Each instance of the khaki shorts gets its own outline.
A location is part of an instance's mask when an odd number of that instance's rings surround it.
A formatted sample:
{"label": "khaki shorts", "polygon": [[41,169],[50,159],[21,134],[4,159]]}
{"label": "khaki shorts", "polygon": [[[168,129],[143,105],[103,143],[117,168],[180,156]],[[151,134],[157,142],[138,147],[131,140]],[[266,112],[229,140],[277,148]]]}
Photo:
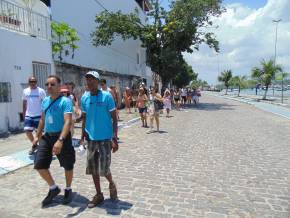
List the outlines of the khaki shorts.
{"label": "khaki shorts", "polygon": [[93,175],[107,176],[110,172],[111,156],[111,148],[112,144],[111,140],[105,140],[103,141],[89,141],[88,144],[87,157],[87,161],[86,174]]}

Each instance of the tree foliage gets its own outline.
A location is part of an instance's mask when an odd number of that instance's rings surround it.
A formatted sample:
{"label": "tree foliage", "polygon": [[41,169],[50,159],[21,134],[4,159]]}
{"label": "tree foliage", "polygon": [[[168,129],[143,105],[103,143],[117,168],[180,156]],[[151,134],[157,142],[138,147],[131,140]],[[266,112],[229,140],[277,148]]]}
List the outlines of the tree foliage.
{"label": "tree foliage", "polygon": [[246,88],[248,84],[247,77],[243,75],[239,75],[241,76],[235,76],[231,78],[230,83],[232,86],[237,87],[238,87],[238,96],[240,96],[240,93],[241,89]]}
{"label": "tree foliage", "polygon": [[194,80],[197,80],[198,74],[193,71],[192,66],[188,65],[184,60],[183,63],[184,64],[178,65],[181,67],[178,70],[179,73],[175,75],[175,76],[172,81],[174,85],[180,88],[184,87],[185,86],[189,85],[190,82]]}
{"label": "tree foliage", "polygon": [[222,72],[221,75],[218,76],[218,81],[223,82],[225,87],[226,87],[226,93],[227,95],[227,91],[230,85],[230,82],[232,78],[232,71],[230,70],[226,70]]}
{"label": "tree foliage", "polygon": [[279,65],[275,65],[274,61],[273,60],[265,61],[267,60],[262,60],[261,63],[261,68],[255,67],[252,70],[252,77],[254,78],[266,87],[265,92],[263,98],[265,101],[267,94],[267,93],[269,86],[277,73],[282,72],[282,67]]}
{"label": "tree foliage", "polygon": [[77,31],[69,26],[69,25],[63,22],[62,23],[58,23],[53,21],[51,24],[52,32],[52,49],[53,55],[58,55],[59,62],[63,60],[63,53],[66,57],[67,56],[71,54],[71,58],[74,58],[74,54],[75,50],[79,47],[75,43],[80,40],[77,34]]}
{"label": "tree foliage", "polygon": [[136,39],[140,39],[143,47],[147,48],[147,63],[153,71],[160,75],[165,84],[175,77],[177,73],[183,73],[176,70],[181,69],[184,62],[182,56],[182,52],[193,52],[193,48],[198,50],[200,43],[205,43],[217,51],[219,50],[218,43],[213,34],[205,30],[205,28],[213,25],[211,18],[215,16],[219,16],[223,10],[221,7],[221,0],[195,0],[171,1],[170,11],[167,11],[159,5],[159,0],[150,0],[152,10],[147,14],[149,22],[142,24],[137,9],[132,13],[128,14],[124,14],[120,11],[114,13],[105,11],[96,16],[95,21],[97,25],[95,31],[91,34],[93,45],[98,46],[102,46],[111,45],[116,37],[120,37],[124,40],[131,38]]}

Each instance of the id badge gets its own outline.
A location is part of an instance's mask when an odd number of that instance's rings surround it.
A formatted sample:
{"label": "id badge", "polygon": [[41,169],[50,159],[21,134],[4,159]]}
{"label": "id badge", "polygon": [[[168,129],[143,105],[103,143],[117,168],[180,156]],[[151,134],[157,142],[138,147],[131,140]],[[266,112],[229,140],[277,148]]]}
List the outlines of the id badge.
{"label": "id badge", "polygon": [[53,118],[50,114],[50,116],[48,116],[48,122],[49,124],[53,124]]}

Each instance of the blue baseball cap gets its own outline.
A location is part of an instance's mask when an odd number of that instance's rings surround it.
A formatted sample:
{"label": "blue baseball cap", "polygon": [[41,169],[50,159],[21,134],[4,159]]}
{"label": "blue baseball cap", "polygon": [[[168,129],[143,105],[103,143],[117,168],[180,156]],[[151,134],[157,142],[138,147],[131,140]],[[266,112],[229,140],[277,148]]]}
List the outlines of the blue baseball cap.
{"label": "blue baseball cap", "polygon": [[85,77],[90,76],[91,76],[98,80],[100,79],[99,73],[95,71],[88,71],[90,72],[86,73]]}

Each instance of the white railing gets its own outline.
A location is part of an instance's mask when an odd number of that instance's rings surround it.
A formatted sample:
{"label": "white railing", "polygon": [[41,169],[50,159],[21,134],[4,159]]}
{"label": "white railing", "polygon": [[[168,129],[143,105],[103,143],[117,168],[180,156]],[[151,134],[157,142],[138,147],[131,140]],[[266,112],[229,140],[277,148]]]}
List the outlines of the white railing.
{"label": "white railing", "polygon": [[27,9],[12,3],[4,0],[0,0],[0,26],[7,29],[24,33],[31,35],[29,36],[37,37],[43,39],[47,39],[47,40],[51,38],[50,21],[49,17],[44,16],[29,9]]}

